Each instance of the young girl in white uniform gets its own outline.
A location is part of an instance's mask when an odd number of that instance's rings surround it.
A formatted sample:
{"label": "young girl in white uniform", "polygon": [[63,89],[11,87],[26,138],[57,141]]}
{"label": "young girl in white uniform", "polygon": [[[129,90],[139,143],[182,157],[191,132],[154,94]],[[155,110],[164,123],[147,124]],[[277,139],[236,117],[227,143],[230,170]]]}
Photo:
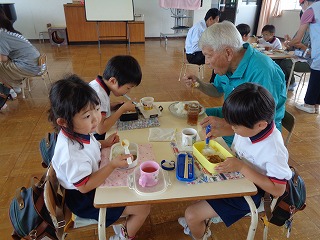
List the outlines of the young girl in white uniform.
{"label": "young girl in white uniform", "polygon": [[[126,160],[130,155],[120,155],[113,159],[104,167],[99,169],[101,156],[100,147],[109,147],[120,140],[116,134],[111,135],[108,139],[99,142],[92,136],[101,120],[100,101],[94,89],[74,74],[53,84],[49,95],[51,106],[49,113],[49,119],[59,133],[52,162],[52,166],[56,172],[59,182],[66,190],[66,203],[72,212],[78,216],[84,218],[89,218],[98,220],[99,210],[93,206],[93,202],[96,188],[100,186],[116,167],[128,167]],[[109,238],[113,240],[120,239],[133,239],[137,232],[143,224],[150,211],[150,205],[141,205],[137,206],[132,206],[112,208],[107,209],[106,227],[115,222],[122,215],[128,215],[126,226],[122,226],[120,233]]]}
{"label": "young girl in white uniform", "polygon": [[[258,188],[258,193],[252,198],[258,208],[265,191],[276,197],[281,196],[284,192],[286,187],[286,183],[292,176],[292,172],[288,165],[288,152],[284,144],[281,133],[275,126],[274,120],[275,112],[275,103],[273,97],[265,88],[260,85],[252,83],[244,83],[233,90],[223,104],[223,114],[227,123],[231,125],[235,133],[235,137],[231,147],[236,157],[227,158],[224,162],[220,163],[215,169],[218,173],[235,172],[240,172],[249,180],[253,182]],[[243,196],[235,198],[231,198],[207,200],[200,201],[188,207],[185,212],[185,218],[179,218],[179,222],[184,228],[185,233],[191,235],[196,239],[207,239],[211,234],[207,219],[219,216],[228,227],[251,211]],[[206,136],[211,137],[210,133]]]}

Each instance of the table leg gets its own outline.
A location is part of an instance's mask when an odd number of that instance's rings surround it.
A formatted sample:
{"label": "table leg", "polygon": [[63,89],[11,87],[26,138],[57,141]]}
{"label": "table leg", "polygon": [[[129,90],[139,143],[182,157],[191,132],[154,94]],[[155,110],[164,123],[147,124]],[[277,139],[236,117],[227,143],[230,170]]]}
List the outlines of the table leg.
{"label": "table leg", "polygon": [[106,208],[101,208],[99,209],[98,230],[99,240],[106,240],[106,224],[105,226],[106,222],[105,224],[106,218]]}
{"label": "table leg", "polygon": [[254,238],[257,227],[258,221],[258,213],[255,205],[251,197],[252,196],[244,196],[244,197],[248,204],[250,208],[251,214],[251,223],[248,231],[247,240],[253,240]]}

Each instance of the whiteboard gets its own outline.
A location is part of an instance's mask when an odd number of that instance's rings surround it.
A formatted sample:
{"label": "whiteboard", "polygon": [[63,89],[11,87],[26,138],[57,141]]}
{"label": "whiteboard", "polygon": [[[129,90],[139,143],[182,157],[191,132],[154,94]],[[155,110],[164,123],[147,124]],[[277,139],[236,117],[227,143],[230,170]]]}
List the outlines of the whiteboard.
{"label": "whiteboard", "polygon": [[85,8],[86,20],[89,21],[133,21],[134,19],[134,13],[133,0],[85,0]]}

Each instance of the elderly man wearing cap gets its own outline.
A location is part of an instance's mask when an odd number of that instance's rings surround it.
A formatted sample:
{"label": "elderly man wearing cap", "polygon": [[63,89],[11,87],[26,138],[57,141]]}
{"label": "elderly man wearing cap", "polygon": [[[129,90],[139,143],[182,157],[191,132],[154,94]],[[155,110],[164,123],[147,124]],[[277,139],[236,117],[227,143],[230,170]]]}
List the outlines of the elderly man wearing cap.
{"label": "elderly man wearing cap", "polygon": [[320,40],[320,2],[313,0],[299,0],[301,7],[304,12],[301,18],[300,25],[299,29],[296,35],[291,41],[287,43],[289,46],[293,46],[298,43],[300,43],[302,38],[304,34],[308,28],[310,29],[311,45],[312,45],[311,54],[312,61],[311,68],[311,72],[308,86],[306,94],[304,99],[304,103],[295,105],[297,109],[304,111],[308,113],[319,113],[320,97]]}

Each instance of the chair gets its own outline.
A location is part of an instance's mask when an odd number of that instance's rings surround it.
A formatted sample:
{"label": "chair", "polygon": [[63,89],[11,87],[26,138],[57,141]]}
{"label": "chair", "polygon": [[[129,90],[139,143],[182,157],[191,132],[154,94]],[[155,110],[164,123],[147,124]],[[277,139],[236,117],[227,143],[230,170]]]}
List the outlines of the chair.
{"label": "chair", "polygon": [[299,77],[299,82],[297,87],[295,91],[294,103],[296,101],[296,97],[297,97],[298,90],[302,82],[302,85],[301,90],[303,87],[305,82],[306,74],[311,72],[310,66],[306,71],[302,72],[296,70],[296,64],[307,63],[307,60],[305,59],[297,58],[293,58],[291,59],[293,63],[292,66],[289,78],[288,77],[287,89],[287,93],[289,88],[290,82],[292,75]]}
{"label": "chair", "polygon": [[[295,123],[295,118],[291,113],[286,110],[285,113],[284,117],[282,120],[282,125],[288,132],[288,134],[284,141],[284,145],[287,146],[289,142],[294,129]],[[260,218],[263,221],[264,225],[263,240],[267,240],[268,229],[269,223],[268,221],[266,212],[268,211],[272,212],[275,206],[278,199],[279,198],[273,198],[271,202],[270,209],[266,210],[265,208],[264,210],[264,201],[268,201],[267,199],[263,199],[258,209],[258,212],[264,214],[264,216]]]}
{"label": "chair", "polygon": [[[204,64],[199,65],[197,64],[192,64],[188,62],[186,58],[186,54],[185,49],[183,49],[182,56],[182,64],[179,77],[179,81],[181,81],[181,77],[184,76],[186,73],[188,66],[197,66],[198,68],[198,77],[199,79],[203,79],[204,77]],[[183,75],[182,74],[183,72]]]}
{"label": "chair", "polygon": [[[46,54],[42,53],[39,58],[38,61],[38,66],[40,66],[41,70],[38,75],[34,76],[35,77],[41,77],[44,83],[48,93],[48,87],[44,77],[46,74],[49,81],[51,85],[52,83],[48,70],[47,62],[47,58]],[[30,82],[30,78],[28,77],[24,78],[23,77],[22,84],[22,95],[24,99],[25,97],[25,93],[24,89],[28,87],[29,92],[31,91]]]}
{"label": "chair", "polygon": [[[93,225],[91,219],[87,219],[87,223],[81,223],[82,226],[75,228],[74,216],[68,208],[65,203],[65,192],[64,188],[60,185],[58,180],[56,176],[55,170],[53,168],[51,164],[47,171],[47,175],[46,182],[44,186],[44,201],[53,223],[56,230],[57,236],[59,240],[65,239],[68,233],[72,233],[76,231],[91,231],[97,234],[98,222],[95,220]],[[126,220],[126,216],[122,216],[116,223],[117,224]]]}
{"label": "chair", "polygon": [[287,138],[286,136],[284,143],[286,147],[287,146],[289,142],[292,135],[295,124],[295,118],[291,113],[286,110],[285,113],[284,118],[282,120],[282,125],[288,132]]}

